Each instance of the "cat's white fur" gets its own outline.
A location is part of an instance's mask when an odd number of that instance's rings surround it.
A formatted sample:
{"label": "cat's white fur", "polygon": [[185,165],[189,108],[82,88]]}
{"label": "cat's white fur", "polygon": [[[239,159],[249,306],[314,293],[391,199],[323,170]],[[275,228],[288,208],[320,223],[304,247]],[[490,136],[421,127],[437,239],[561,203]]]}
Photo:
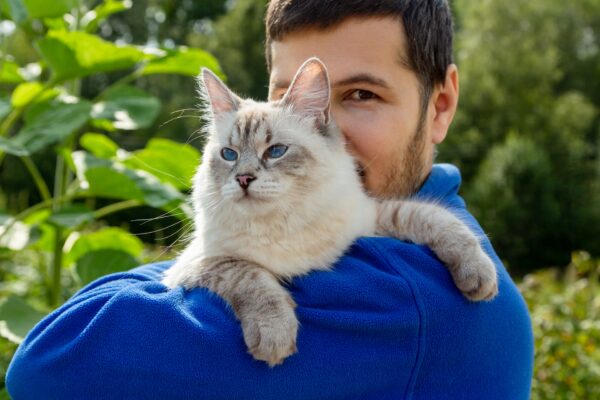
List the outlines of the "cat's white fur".
{"label": "cat's white fur", "polygon": [[[230,114],[217,122],[215,135],[211,136],[204,151],[204,160],[194,180],[195,230],[193,240],[166,275],[165,283],[172,287],[181,282],[193,282],[199,270],[185,267],[198,263],[201,259],[226,255],[254,261],[268,269],[278,277],[289,278],[306,273],[314,269],[327,269],[336,261],[357,237],[375,235],[376,201],[366,195],[363,189],[352,158],[344,149],[343,140],[332,141],[315,134],[308,121],[297,118],[291,109],[268,113],[274,117],[270,122],[274,128],[280,132],[295,130],[292,140],[314,150],[316,163],[311,180],[318,183],[310,195],[306,193],[299,194],[288,187],[294,183],[285,179],[275,184],[257,182],[249,186],[256,196],[270,199],[269,203],[239,204],[239,198],[244,194],[235,180],[221,188],[213,187],[209,178],[209,158],[220,157],[219,152],[222,147],[228,146],[229,136],[218,132],[231,132],[234,115]],[[251,111],[273,105],[245,100],[244,109]],[[299,125],[307,132],[297,132]],[[285,137],[280,135],[278,140],[285,141]]]}

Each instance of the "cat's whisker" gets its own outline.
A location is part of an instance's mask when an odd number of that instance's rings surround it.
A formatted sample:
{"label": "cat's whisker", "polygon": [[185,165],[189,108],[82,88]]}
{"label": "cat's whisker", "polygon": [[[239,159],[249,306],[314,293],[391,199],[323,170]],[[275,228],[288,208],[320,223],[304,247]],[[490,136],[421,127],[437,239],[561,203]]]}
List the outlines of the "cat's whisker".
{"label": "cat's whisker", "polygon": [[144,161],[133,153],[132,154],[132,158],[133,158],[152,171],[159,173],[157,174],[162,174],[172,178],[185,187],[189,187],[189,182],[184,181],[178,177],[171,174],[167,173],[162,170],[155,168],[149,164]]}
{"label": "cat's whisker", "polygon": [[159,128],[162,128],[172,122],[179,119],[186,118],[191,118],[198,119],[198,116],[196,115],[180,115],[175,117],[174,117],[166,121],[159,126]]}
{"label": "cat's whisker", "polygon": [[206,136],[202,128],[201,128],[191,133],[186,142],[186,144],[190,145],[195,141],[199,139],[205,139]]}
{"label": "cat's whisker", "polygon": [[180,232],[183,231],[188,230],[191,228],[186,224],[181,227],[176,231],[161,239],[165,240],[168,239],[169,239],[174,236],[179,235]]}
{"label": "cat's whisker", "polygon": [[165,249],[150,262],[154,263],[159,259],[166,253],[174,248],[176,244],[182,241],[186,241],[190,238],[185,236],[191,233],[189,232],[193,232],[193,227],[189,227],[191,228],[188,228],[186,232],[185,232],[172,243],[164,248]]}
{"label": "cat's whisker", "polygon": [[163,231],[179,224],[185,223],[183,221],[179,221],[178,219],[178,221],[165,227],[162,227],[158,229],[151,231],[143,232],[133,234],[136,236],[141,236],[145,235],[152,234]]}
{"label": "cat's whisker", "polygon": [[173,212],[179,209],[179,206],[178,206],[156,217],[143,219],[145,218],[131,220],[131,222],[142,222],[141,226],[142,225],[144,225],[149,222],[167,218],[172,217],[176,218],[178,216],[185,215],[185,212],[181,211],[177,213]]}

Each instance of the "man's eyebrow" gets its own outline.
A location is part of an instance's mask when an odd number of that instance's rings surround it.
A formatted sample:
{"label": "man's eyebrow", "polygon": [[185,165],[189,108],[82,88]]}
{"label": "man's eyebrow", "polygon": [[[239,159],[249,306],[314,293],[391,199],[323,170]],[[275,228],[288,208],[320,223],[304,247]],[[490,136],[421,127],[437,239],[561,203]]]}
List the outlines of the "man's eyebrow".
{"label": "man's eyebrow", "polygon": [[389,90],[390,85],[384,80],[367,73],[360,73],[337,81],[332,84],[332,87],[336,87],[345,86],[356,84],[367,84],[384,88]]}
{"label": "man's eyebrow", "polygon": [[[384,80],[367,73],[360,73],[337,81],[332,84],[333,88],[342,86],[346,86],[354,84],[369,84],[374,86],[378,86],[387,89],[389,89],[391,86]],[[276,81],[273,85],[273,90],[277,90],[286,89],[290,87],[291,81]]]}

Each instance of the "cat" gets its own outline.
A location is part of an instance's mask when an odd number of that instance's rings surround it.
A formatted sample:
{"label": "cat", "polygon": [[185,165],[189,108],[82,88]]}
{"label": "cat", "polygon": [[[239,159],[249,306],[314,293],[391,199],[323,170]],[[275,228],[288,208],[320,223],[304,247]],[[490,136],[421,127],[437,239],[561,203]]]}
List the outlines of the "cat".
{"label": "cat", "polygon": [[397,200],[376,200],[366,194],[353,157],[346,151],[344,137],[329,116],[330,88],[327,69],[319,59],[311,58],[301,66],[283,98],[279,101],[259,102],[238,97],[215,75],[204,68],[199,79],[200,92],[210,117],[202,163],[194,178],[192,197],[195,219],[195,231],[191,240],[172,267],[165,271],[163,282],[169,289],[181,286],[187,289],[205,287],[219,295],[229,303],[241,324],[245,343],[253,357],[273,367],[296,352],[297,321],[294,301],[281,282],[314,270],[330,268],[359,236],[390,236],[429,246],[448,267],[457,286],[468,299],[475,301],[492,299],[497,293],[497,279],[494,264],[483,251],[477,238],[460,220],[447,210],[431,203]]}

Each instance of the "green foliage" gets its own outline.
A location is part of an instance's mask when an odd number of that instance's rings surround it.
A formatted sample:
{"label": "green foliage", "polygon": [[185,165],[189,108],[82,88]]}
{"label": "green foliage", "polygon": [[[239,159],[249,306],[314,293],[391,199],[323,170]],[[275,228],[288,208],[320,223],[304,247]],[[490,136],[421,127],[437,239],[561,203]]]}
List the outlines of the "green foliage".
{"label": "green foliage", "polygon": [[[130,9],[132,2],[111,0],[95,2],[95,9],[88,9],[85,2],[70,1],[9,0],[1,2],[0,11],[15,22],[14,38],[24,37],[35,46],[27,65],[18,64],[24,57],[20,54],[2,53],[0,70],[0,164],[19,158],[39,193],[40,202],[28,201],[21,206],[4,211],[0,218],[0,353],[2,360],[9,359],[15,347],[9,343],[19,343],[36,322],[82,286],[105,274],[126,270],[156,257],[137,237],[121,227],[109,226],[108,218],[115,213],[142,206],[172,215],[183,224],[188,221],[184,193],[190,190],[192,175],[200,160],[200,153],[190,145],[179,144],[165,138],[150,140],[145,148],[130,152],[120,147],[119,138],[154,126],[162,106],[161,100],[140,88],[138,83],[152,76],[168,74],[187,77],[190,86],[202,67],[206,67],[223,76],[217,60],[206,51],[180,46],[161,48],[117,44],[99,37],[95,32],[110,15]],[[98,94],[92,95],[81,89],[85,79],[92,79],[98,76],[111,78]],[[56,161],[51,166],[55,174],[48,174],[39,164],[49,153]],[[3,51],[11,50],[12,46],[4,46]],[[39,71],[30,74],[27,68]]]}
{"label": "green foliage", "polygon": [[567,264],[570,252],[584,247],[595,254],[600,253],[600,207],[600,170],[597,166],[600,128],[600,97],[597,89],[600,66],[600,53],[597,40],[600,35],[600,0],[590,0],[569,3],[540,0],[520,0],[507,4],[489,0],[476,2],[457,0],[454,5],[459,20],[456,45],[456,57],[461,77],[461,100],[453,129],[440,147],[441,160],[457,164],[461,169],[465,183],[463,192],[475,215],[491,237],[499,253],[513,272],[523,273],[536,267]]}
{"label": "green foliage", "polygon": [[599,286],[600,260],[591,259],[588,253],[580,252],[573,254],[572,262],[561,279],[557,270],[547,270],[526,276],[520,287],[530,308],[535,338],[535,364],[532,396],[532,400],[553,399],[600,399],[600,290]]}
{"label": "green foliage", "polygon": [[231,10],[214,22],[208,32],[195,39],[198,46],[208,49],[223,63],[224,70],[229,78],[228,84],[237,92],[258,99],[265,99],[267,94],[268,78],[264,56],[264,48],[265,36],[263,23],[267,0],[238,0],[233,3]]}

